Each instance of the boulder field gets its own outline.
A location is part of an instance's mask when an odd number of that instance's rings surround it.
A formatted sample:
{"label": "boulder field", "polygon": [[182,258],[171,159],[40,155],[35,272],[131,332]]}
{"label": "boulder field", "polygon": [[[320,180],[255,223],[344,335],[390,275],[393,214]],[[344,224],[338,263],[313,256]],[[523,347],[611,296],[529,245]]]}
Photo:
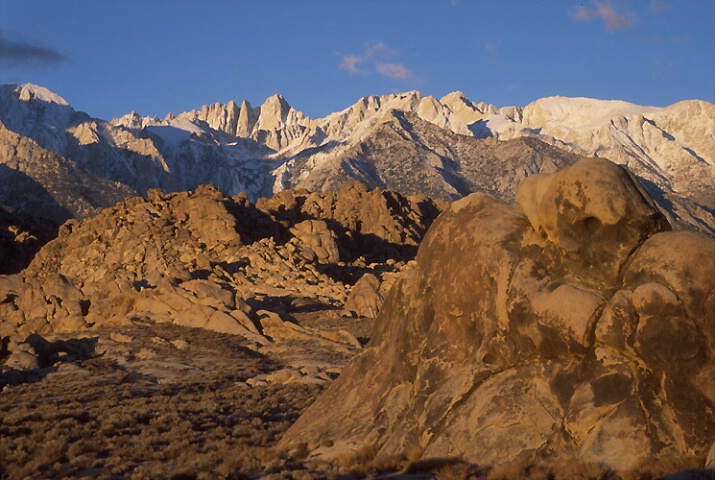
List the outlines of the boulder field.
{"label": "boulder field", "polygon": [[[33,335],[82,333],[145,322],[166,323],[243,336],[257,348],[283,337],[310,338],[359,349],[359,341],[347,333],[311,332],[292,322],[291,313],[342,309],[350,295],[353,310],[345,314],[374,316],[379,306],[381,284],[388,285],[414,255],[419,242],[440,210],[435,203],[424,197],[403,195],[377,189],[370,191],[360,183],[345,184],[340,192],[312,193],[305,191],[285,191],[254,206],[243,196],[227,197],[211,185],[199,187],[196,191],[166,194],[151,189],[147,198],[135,197],[121,202],[84,221],[70,220],[61,227],[57,238],[40,249],[29,266],[16,275],[0,275],[0,371],[36,369],[39,360],[27,357],[33,353],[26,339]],[[351,286],[368,271],[373,282],[364,281],[361,288],[351,295]]]}
{"label": "boulder field", "polygon": [[415,267],[396,282],[380,310],[370,342],[344,369],[339,377],[284,435],[280,447],[286,449],[307,448],[313,458],[328,458],[371,450],[377,458],[417,452],[421,458],[458,458],[481,465],[499,465],[517,461],[553,464],[575,460],[598,463],[622,472],[659,458],[693,456],[706,460],[715,436],[713,420],[715,243],[710,237],[690,232],[674,232],[632,173],[606,160],[586,159],[555,173],[530,176],[519,186],[517,207],[478,193],[455,202],[434,222],[419,248]]}

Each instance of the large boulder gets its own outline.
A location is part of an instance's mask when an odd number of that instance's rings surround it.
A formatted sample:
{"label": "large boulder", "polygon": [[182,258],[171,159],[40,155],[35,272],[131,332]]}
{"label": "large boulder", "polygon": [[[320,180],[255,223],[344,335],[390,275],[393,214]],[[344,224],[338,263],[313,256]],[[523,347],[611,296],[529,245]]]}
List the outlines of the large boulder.
{"label": "large boulder", "polygon": [[306,220],[293,226],[290,230],[294,237],[294,241],[298,246],[302,256],[309,260],[317,259],[318,263],[335,263],[339,262],[340,258],[335,234],[329,229],[327,223],[321,220]]}
{"label": "large boulder", "polygon": [[456,457],[487,466],[514,462],[555,463],[577,460],[601,463],[618,470],[629,470],[655,458],[687,455],[705,458],[713,442],[713,306],[715,245],[711,239],[694,233],[673,232],[629,172],[604,160],[587,159],[556,174],[533,178],[524,184],[519,196],[523,211],[480,193],[456,202],[437,219],[420,246],[416,269],[402,278],[390,292],[378,316],[371,341],[323,395],[298,420],[281,440],[281,446],[320,445],[311,455],[330,457],[330,449],[374,449],[379,457],[418,451],[425,457]]}
{"label": "large boulder", "polygon": [[354,312],[359,316],[372,318],[376,317],[384,300],[380,294],[380,280],[373,274],[368,273],[363,275],[353,287],[344,306],[345,311]]}
{"label": "large boulder", "polygon": [[581,280],[597,286],[612,285],[618,281],[621,268],[635,248],[639,245],[654,231],[669,230],[670,226],[635,177],[628,170],[608,161],[593,159],[584,159],[570,167],[551,174],[542,174],[529,177],[520,184],[517,193],[517,201],[534,229],[548,238],[550,246],[554,246],[554,261],[565,263],[564,267],[571,273],[581,275]]}

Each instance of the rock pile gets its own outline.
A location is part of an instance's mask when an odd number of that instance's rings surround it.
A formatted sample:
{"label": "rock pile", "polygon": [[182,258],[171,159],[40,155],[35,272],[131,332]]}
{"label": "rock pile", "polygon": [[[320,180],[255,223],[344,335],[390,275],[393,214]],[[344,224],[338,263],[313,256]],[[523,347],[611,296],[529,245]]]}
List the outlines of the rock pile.
{"label": "rock pile", "polygon": [[428,228],[446,204],[434,202],[426,197],[418,195],[404,196],[394,191],[377,189],[369,190],[364,184],[357,182],[343,183],[338,192],[312,193],[304,189],[283,191],[271,198],[258,200],[256,207],[282,224],[295,224],[308,220],[323,220],[336,235],[341,258],[346,261],[357,260],[361,255],[366,261],[383,262],[390,260],[408,260],[414,258],[417,248]]}
{"label": "rock pile", "polygon": [[[23,351],[19,344],[32,334],[70,332],[142,322],[166,322],[244,336],[257,346],[269,344],[272,339],[313,337],[321,342],[360,347],[354,336],[308,330],[290,322],[290,311],[320,308],[342,309],[352,285],[363,272],[374,272],[379,276],[396,267],[365,263],[366,258],[381,258],[388,251],[400,252],[416,245],[439,211],[433,203],[423,198],[408,199],[392,192],[370,191],[356,184],[345,188],[345,199],[335,195],[285,192],[254,207],[243,197],[228,198],[215,188],[205,185],[193,192],[164,194],[157,190],[150,191],[147,198],[130,198],[86,221],[70,220],[60,228],[58,238],[43,247],[26,270],[16,275],[0,276],[0,338],[4,339],[1,358]],[[382,231],[375,222],[385,222]],[[401,236],[395,230],[405,227]]]}
{"label": "rock pile", "polygon": [[438,218],[420,246],[416,269],[398,281],[380,311],[370,343],[283,437],[281,446],[288,449],[307,445],[312,457],[325,458],[371,450],[380,458],[418,450],[424,458],[458,457],[484,466],[520,461],[551,464],[579,459],[625,471],[657,458],[696,456],[704,461],[713,443],[713,383],[715,246],[709,237],[689,232],[673,232],[634,177],[623,168],[605,160],[587,159],[554,174],[534,176],[521,184],[518,197],[521,209],[477,193],[456,202]]}

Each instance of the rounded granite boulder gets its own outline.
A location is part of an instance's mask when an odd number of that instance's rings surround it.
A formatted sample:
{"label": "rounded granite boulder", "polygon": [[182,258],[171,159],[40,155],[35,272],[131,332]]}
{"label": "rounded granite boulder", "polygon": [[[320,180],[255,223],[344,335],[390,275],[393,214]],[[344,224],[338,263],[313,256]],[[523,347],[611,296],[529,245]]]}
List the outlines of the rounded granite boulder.
{"label": "rounded granite boulder", "polygon": [[696,456],[704,462],[713,443],[713,305],[715,249],[712,239],[691,232],[669,232],[670,227],[631,174],[605,160],[586,159],[555,174],[531,177],[519,188],[520,209],[479,193],[456,202],[436,220],[419,248],[417,268],[393,286],[377,318],[371,341],[321,397],[302,415],[281,440],[281,446],[320,445],[310,455],[329,458],[333,449],[358,452],[367,446],[381,458],[419,450],[424,458],[456,457],[485,466],[524,461],[539,463],[597,462],[617,470],[628,470],[658,458]]}

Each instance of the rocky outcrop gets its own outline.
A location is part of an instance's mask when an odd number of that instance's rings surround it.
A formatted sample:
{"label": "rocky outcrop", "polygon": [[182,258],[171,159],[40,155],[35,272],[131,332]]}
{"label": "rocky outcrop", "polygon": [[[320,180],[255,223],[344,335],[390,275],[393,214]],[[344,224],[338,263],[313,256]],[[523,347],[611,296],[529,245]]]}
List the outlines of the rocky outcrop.
{"label": "rocky outcrop", "polygon": [[368,273],[361,277],[359,281],[354,286],[346,302],[344,309],[355,313],[360,316],[372,318],[376,317],[382,305],[384,299],[380,293],[380,281],[374,274]]}
{"label": "rocky outcrop", "polygon": [[235,134],[236,136],[244,138],[250,136],[251,132],[252,132],[256,122],[256,113],[248,101],[244,99],[241,105]]}
{"label": "rocky outcrop", "polygon": [[330,230],[326,222],[321,220],[306,220],[293,226],[290,231],[294,237],[296,245],[300,253],[307,261],[312,262],[316,260],[320,263],[338,263],[340,259],[335,233]]}
{"label": "rocky outcrop", "polygon": [[418,195],[404,196],[394,191],[378,189],[370,190],[360,182],[347,182],[336,192],[310,192],[304,189],[282,191],[270,199],[260,199],[255,206],[281,223],[309,225],[305,221],[321,219],[336,234],[340,258],[346,261],[353,261],[363,256],[366,261],[407,260],[413,258],[417,248],[426,231],[445,204],[440,202],[436,203],[427,197]]}
{"label": "rocky outcrop", "polygon": [[238,106],[232,101],[230,101],[224,106],[218,103],[208,106],[204,106],[200,112],[195,112],[197,119],[206,122],[209,127],[214,130],[221,131],[230,135],[235,135],[240,115]]}
{"label": "rocky outcrop", "polygon": [[417,268],[393,286],[378,316],[370,343],[281,439],[282,448],[308,444],[312,457],[330,457],[332,452],[376,451],[378,458],[418,451],[425,458],[458,457],[484,466],[520,461],[555,463],[578,461],[601,463],[617,470],[628,470],[658,457],[698,456],[704,462],[713,442],[713,311],[715,246],[710,238],[690,232],[673,232],[633,176],[606,160],[587,159],[552,175],[539,175],[523,183],[518,194],[523,210],[482,194],[474,194],[456,202],[437,219],[419,248]]}
{"label": "rocky outcrop", "polygon": [[[285,192],[254,207],[244,196],[226,197],[214,187],[204,185],[195,191],[167,194],[152,189],[146,199],[137,197],[123,201],[87,221],[69,221],[60,228],[58,238],[42,247],[26,270],[11,276],[0,276],[0,334],[7,355],[19,349],[28,335],[68,332],[130,324],[137,321],[164,322],[244,336],[257,348],[279,338],[313,338],[350,348],[360,348],[354,336],[313,332],[290,322],[290,310],[311,307],[342,309],[358,273],[377,268],[364,260],[384,254],[368,250],[372,247],[396,251],[416,245],[439,211],[428,199],[407,199],[393,192],[371,191],[356,185],[347,188],[346,198],[353,204],[342,204],[334,195]],[[366,230],[375,242],[361,241],[360,226],[382,219],[388,227],[407,226],[403,237],[390,230]],[[338,246],[339,235],[345,238],[344,257]],[[402,208],[391,208],[391,200]],[[381,271],[392,268],[382,264]]]}

